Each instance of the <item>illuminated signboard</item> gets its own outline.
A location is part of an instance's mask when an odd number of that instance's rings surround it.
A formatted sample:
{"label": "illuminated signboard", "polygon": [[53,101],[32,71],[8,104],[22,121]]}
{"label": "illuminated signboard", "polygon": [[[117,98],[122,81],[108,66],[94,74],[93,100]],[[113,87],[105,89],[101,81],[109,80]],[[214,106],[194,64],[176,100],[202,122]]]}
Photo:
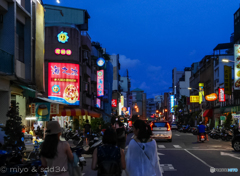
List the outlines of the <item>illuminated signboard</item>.
{"label": "illuminated signboard", "polygon": [[199,103],[199,96],[192,96],[191,94],[190,99],[190,103]]}
{"label": "illuminated signboard", "polygon": [[71,105],[79,105],[80,96],[79,85],[80,87],[79,76],[79,72],[80,72],[78,64],[66,63],[48,63],[48,98],[53,100]]}
{"label": "illuminated signboard", "polygon": [[105,59],[101,58],[98,58],[97,61],[97,65],[100,67],[104,66],[105,62]]}
{"label": "illuminated signboard", "polygon": [[101,70],[97,71],[97,96],[99,97],[104,96],[104,70]]}
{"label": "illuminated signboard", "polygon": [[132,108],[128,107],[129,116],[131,113],[131,109]]}
{"label": "illuminated signboard", "polygon": [[230,95],[232,95],[232,66],[230,66],[224,65],[224,82],[225,94]]}
{"label": "illuminated signboard", "polygon": [[212,94],[205,96],[206,100],[209,101],[213,101],[217,100],[217,94],[216,93],[212,93]]}
{"label": "illuminated signboard", "polygon": [[204,92],[204,83],[199,83],[199,104],[201,104],[203,100]]}
{"label": "illuminated signboard", "polygon": [[63,55],[68,55],[68,56],[72,54],[72,51],[69,49],[62,49],[56,48],[55,50],[55,54],[60,55],[60,54]]}
{"label": "illuminated signboard", "polygon": [[124,107],[124,96],[121,96],[121,106]]}
{"label": "illuminated signboard", "polygon": [[224,88],[219,88],[219,102],[225,102],[225,97]]}
{"label": "illuminated signboard", "polygon": [[68,33],[66,32],[61,31],[57,36],[58,40],[60,43],[64,43],[68,42],[69,36],[68,38]]}
{"label": "illuminated signboard", "polygon": [[101,101],[98,97],[96,100],[96,106],[97,108],[101,108]]}
{"label": "illuminated signboard", "polygon": [[240,44],[235,44],[234,47],[234,62],[235,60],[234,65],[234,89],[236,90],[240,90]]}
{"label": "illuminated signboard", "polygon": [[174,95],[170,95],[170,108],[171,108],[170,112],[173,113],[174,111],[173,107],[174,105]]}
{"label": "illuminated signboard", "polygon": [[117,107],[117,99],[112,99],[112,107]]}

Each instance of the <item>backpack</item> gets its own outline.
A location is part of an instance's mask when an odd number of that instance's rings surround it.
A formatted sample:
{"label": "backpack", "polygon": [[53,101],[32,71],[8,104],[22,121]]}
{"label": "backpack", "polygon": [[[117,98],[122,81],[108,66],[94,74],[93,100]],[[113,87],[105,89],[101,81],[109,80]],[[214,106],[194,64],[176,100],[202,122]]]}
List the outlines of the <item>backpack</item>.
{"label": "backpack", "polygon": [[[110,159],[114,157],[112,156],[117,152],[117,148],[115,148],[115,149],[110,156],[112,157],[108,159],[104,159],[104,161],[99,162],[98,165],[98,175],[103,176],[121,176],[121,164],[114,159]],[[99,149],[102,153],[104,157],[106,155],[103,149],[100,147]]]}

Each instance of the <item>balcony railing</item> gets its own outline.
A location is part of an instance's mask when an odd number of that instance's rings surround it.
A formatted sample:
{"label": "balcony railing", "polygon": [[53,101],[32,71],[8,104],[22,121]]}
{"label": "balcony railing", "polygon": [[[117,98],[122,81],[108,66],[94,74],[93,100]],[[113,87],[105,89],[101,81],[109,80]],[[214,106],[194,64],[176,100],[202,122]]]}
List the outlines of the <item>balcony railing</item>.
{"label": "balcony railing", "polygon": [[13,55],[10,54],[0,49],[0,58],[1,62],[0,67],[0,72],[7,75],[12,75],[14,71],[14,67],[12,66],[14,66],[13,61],[14,63],[13,58],[14,58]]}
{"label": "balcony railing", "polygon": [[86,31],[82,31],[81,34],[82,38],[81,36],[82,41],[82,45],[85,46],[86,46],[88,47],[84,49],[88,49],[91,50],[91,38],[87,32]]}

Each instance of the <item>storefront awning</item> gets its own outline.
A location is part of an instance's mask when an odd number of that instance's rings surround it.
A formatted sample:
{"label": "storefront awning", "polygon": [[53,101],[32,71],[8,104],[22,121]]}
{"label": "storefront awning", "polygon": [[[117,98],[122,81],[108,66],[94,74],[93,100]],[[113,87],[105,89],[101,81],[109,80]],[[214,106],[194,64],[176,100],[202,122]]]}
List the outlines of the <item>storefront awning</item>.
{"label": "storefront awning", "polygon": [[36,91],[35,90],[25,86],[19,85],[23,90],[22,94],[24,95],[22,96],[29,97],[35,98],[36,96]]}
{"label": "storefront awning", "polygon": [[47,102],[49,102],[55,104],[68,105],[68,104],[63,103],[52,100],[44,97],[38,97],[36,98]]}
{"label": "storefront awning", "polygon": [[212,117],[213,115],[213,109],[208,109],[203,113],[203,117]]}
{"label": "storefront awning", "polygon": [[86,115],[98,118],[102,115],[93,111],[90,111],[85,109],[81,109],[75,108],[77,109],[66,109],[60,110],[59,114],[56,116],[81,116]]}

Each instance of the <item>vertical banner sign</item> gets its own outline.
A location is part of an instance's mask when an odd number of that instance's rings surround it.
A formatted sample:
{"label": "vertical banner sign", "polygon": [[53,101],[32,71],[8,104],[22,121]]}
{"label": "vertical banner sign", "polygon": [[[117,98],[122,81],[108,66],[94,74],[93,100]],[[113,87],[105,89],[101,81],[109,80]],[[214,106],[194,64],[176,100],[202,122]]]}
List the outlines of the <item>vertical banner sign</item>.
{"label": "vertical banner sign", "polygon": [[101,108],[101,100],[98,98],[96,98],[96,106],[97,108]]}
{"label": "vertical banner sign", "polygon": [[50,121],[50,103],[35,103],[35,113],[38,121]]}
{"label": "vertical banner sign", "polygon": [[112,99],[112,107],[117,107],[117,99]]}
{"label": "vertical banner sign", "polygon": [[79,105],[80,96],[80,92],[79,85],[80,87],[79,76],[79,66],[78,64],[66,63],[48,63],[48,98],[53,100],[71,105]]}
{"label": "vertical banner sign", "polygon": [[124,107],[124,96],[121,96],[121,106]]}
{"label": "vertical banner sign", "polygon": [[204,94],[204,83],[199,83],[199,104],[201,104],[203,100]]}
{"label": "vertical banner sign", "polygon": [[225,97],[224,88],[219,88],[219,102],[225,102]]}
{"label": "vertical banner sign", "polygon": [[174,95],[170,95],[170,108],[171,108],[170,112],[173,113],[174,111],[173,107],[174,105]]}
{"label": "vertical banner sign", "polygon": [[101,70],[97,71],[97,96],[99,97],[104,96],[104,70]]}
{"label": "vertical banner sign", "polygon": [[234,89],[236,90],[240,90],[240,44],[235,44],[234,47],[234,62],[235,60],[234,67]]}
{"label": "vertical banner sign", "polygon": [[224,80],[225,94],[231,95],[232,93],[232,68],[233,67],[224,65]]}

